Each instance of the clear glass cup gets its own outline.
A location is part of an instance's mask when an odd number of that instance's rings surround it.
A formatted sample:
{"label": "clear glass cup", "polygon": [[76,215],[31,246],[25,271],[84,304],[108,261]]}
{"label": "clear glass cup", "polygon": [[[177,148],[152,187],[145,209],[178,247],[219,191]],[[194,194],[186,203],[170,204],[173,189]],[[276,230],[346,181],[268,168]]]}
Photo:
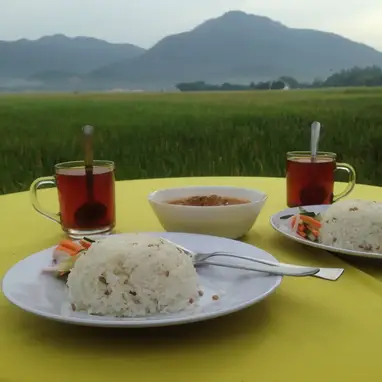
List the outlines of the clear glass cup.
{"label": "clear glass cup", "polygon": [[[356,174],[355,170],[351,165],[344,163],[336,163],[337,154],[330,152],[318,152],[316,159],[312,162],[311,152],[297,151],[287,152],[287,167],[286,171],[287,191],[287,205],[291,207],[313,205],[331,204],[348,195],[354,189],[356,178]],[[334,196],[335,171],[345,171],[348,175],[348,183],[344,191]]]}
{"label": "clear glass cup", "polygon": [[[94,160],[93,165],[93,175],[86,174],[84,161],[73,161],[61,163],[55,165],[55,176],[42,177],[35,180],[30,187],[31,202],[36,211],[55,222],[60,224],[65,232],[72,238],[79,238],[99,234],[107,234],[111,232],[115,226],[115,165],[113,161]],[[47,210],[40,204],[38,196],[38,189],[48,185],[56,186],[58,192],[59,210],[58,214]]]}

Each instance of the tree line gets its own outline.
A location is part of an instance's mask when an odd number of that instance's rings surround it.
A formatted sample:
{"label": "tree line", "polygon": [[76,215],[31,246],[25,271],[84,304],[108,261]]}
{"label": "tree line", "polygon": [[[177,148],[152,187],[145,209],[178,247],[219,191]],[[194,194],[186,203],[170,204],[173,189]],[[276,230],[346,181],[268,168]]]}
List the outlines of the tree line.
{"label": "tree line", "polygon": [[349,69],[342,70],[329,76],[326,80],[316,79],[310,83],[304,82],[300,82],[294,78],[289,76],[284,76],[272,81],[265,81],[256,83],[252,82],[248,85],[244,85],[225,83],[218,85],[209,84],[203,81],[199,81],[187,83],[177,83],[176,88],[182,92],[191,91],[224,91],[257,90],[271,90],[294,89],[324,88],[329,87],[356,87],[365,86],[369,87],[376,86],[382,86],[382,68],[375,66],[363,68],[356,67]]}

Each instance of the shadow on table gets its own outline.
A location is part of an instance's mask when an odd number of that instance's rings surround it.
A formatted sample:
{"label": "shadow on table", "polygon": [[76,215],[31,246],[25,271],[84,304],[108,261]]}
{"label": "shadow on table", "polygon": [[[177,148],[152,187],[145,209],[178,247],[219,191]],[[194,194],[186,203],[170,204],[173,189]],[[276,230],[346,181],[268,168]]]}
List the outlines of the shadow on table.
{"label": "shadow on table", "polygon": [[216,347],[236,340],[240,341],[248,337],[248,333],[251,332],[251,340],[260,344],[265,336],[270,321],[270,305],[277,302],[281,297],[276,294],[261,302],[242,311],[224,317],[202,322],[169,327],[125,329],[117,328],[97,328],[64,324],[48,320],[20,311],[16,308],[12,309],[11,316],[12,328],[8,329],[19,331],[30,341],[44,342],[44,345],[55,347],[59,344],[61,348],[76,349],[76,351],[85,351],[91,348],[94,351],[105,351],[105,346],[113,352],[131,347],[135,352],[152,350],[157,352],[162,350],[172,348],[176,350],[181,347],[182,351],[186,342],[188,348],[199,346],[207,347],[212,346]]}
{"label": "shadow on table", "polygon": [[377,259],[360,257],[345,255],[343,254],[333,253],[333,255],[344,261],[349,264],[372,276],[382,282],[382,259]]}
{"label": "shadow on table", "polygon": [[271,239],[268,237],[264,239],[260,238],[256,241],[252,239],[251,243],[268,252],[280,261],[298,265],[302,265],[326,267],[342,267],[343,265],[340,259],[330,252],[305,245],[295,241],[293,241],[280,235],[275,232]]}
{"label": "shadow on table", "polygon": [[[381,281],[382,281],[382,259],[378,259],[359,257],[332,252],[307,246],[283,237],[279,235],[275,235],[272,239],[271,243],[260,246],[263,249],[274,255],[279,260],[292,262],[295,264],[326,267],[342,267],[349,265],[358,269]],[[284,256],[282,254],[288,250],[288,255]]]}

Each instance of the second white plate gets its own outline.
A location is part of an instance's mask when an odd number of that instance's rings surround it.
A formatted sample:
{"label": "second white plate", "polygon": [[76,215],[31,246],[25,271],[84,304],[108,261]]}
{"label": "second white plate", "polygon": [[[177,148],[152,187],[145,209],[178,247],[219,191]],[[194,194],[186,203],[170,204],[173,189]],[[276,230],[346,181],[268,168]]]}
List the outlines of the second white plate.
{"label": "second white plate", "polygon": [[[277,213],[270,217],[270,223],[274,229],[281,234],[290,239],[298,242],[305,245],[321,249],[328,251],[349,255],[361,257],[374,258],[382,259],[382,254],[372,252],[358,251],[343,249],[325,245],[315,242],[306,239],[293,232],[288,225],[288,220],[281,219],[283,216],[294,215],[299,212],[298,206],[294,208],[288,208]],[[314,206],[310,206],[302,207],[306,210],[310,212],[321,213],[325,212],[329,207],[329,205],[316,205]]]}

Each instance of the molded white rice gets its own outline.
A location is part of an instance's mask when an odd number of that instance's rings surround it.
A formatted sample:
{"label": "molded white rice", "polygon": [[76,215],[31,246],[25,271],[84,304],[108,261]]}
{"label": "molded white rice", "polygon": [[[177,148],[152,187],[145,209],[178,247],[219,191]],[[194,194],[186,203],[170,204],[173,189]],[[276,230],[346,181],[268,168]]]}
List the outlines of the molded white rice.
{"label": "molded white rice", "polygon": [[186,309],[199,298],[198,278],[191,258],[171,244],[160,239],[144,234],[128,234],[111,236],[93,244],[87,252],[77,260],[73,269],[69,275],[67,283],[70,301],[74,306],[76,310],[85,311],[90,314],[133,317],[150,315],[157,313],[172,313]]}
{"label": "molded white rice", "polygon": [[354,250],[360,252],[369,252],[382,253],[382,204],[373,201],[359,200],[346,200],[335,203],[326,210],[322,218],[322,227],[320,230],[320,240],[322,244],[344,249]]}

